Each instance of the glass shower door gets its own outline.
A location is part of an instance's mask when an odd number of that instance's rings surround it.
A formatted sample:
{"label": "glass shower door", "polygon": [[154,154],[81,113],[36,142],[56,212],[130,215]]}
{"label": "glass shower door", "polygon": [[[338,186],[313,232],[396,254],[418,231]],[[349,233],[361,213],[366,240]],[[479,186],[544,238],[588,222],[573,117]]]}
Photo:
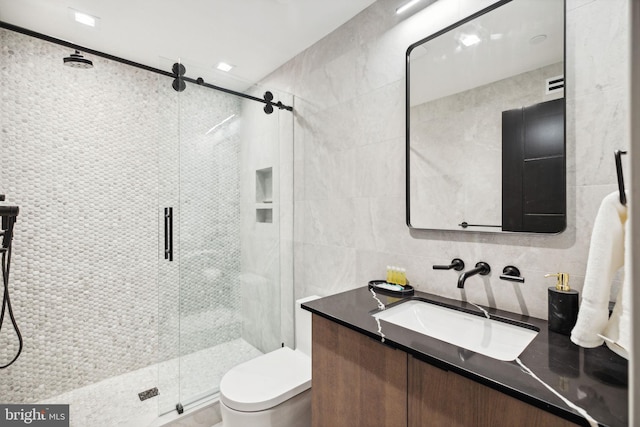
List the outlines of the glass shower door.
{"label": "glass shower door", "polygon": [[241,251],[240,228],[240,199],[239,195],[241,103],[237,97],[202,86],[190,84],[179,96],[180,109],[179,178],[179,267],[180,286],[178,299],[180,314],[180,400],[184,405],[217,392],[221,377],[231,366],[237,354],[245,350],[239,344],[242,331],[240,308],[240,257]]}
{"label": "glass shower door", "polygon": [[[281,312],[282,296],[293,292],[281,292],[281,257],[279,208],[279,161],[282,126],[278,113],[266,116],[262,104],[189,82],[181,93],[174,90],[164,81],[167,87],[159,90],[174,102],[167,112],[167,133],[163,138],[160,159],[162,203],[159,210],[161,234],[169,236],[168,227],[173,233],[173,261],[165,259],[165,245],[160,246],[160,311],[160,413],[168,412],[216,396],[222,376],[233,366],[279,347],[292,333],[282,330]],[[198,75],[198,69],[185,63],[188,75]]]}
{"label": "glass shower door", "polygon": [[[157,83],[159,117],[158,150],[158,251],[158,408],[161,415],[175,410],[180,396],[179,384],[180,376],[180,306],[178,302],[180,290],[179,247],[173,243],[178,243],[180,230],[176,221],[179,217],[180,135],[180,93],[172,89],[171,80],[160,76]],[[172,64],[167,61],[161,61],[159,69],[171,69]]]}

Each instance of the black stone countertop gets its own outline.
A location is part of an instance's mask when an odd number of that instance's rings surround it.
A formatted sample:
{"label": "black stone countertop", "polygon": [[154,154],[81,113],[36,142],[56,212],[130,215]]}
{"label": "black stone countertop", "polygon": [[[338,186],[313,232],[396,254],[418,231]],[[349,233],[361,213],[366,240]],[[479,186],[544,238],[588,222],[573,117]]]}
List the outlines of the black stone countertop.
{"label": "black stone countertop", "polygon": [[[604,346],[591,349],[582,348],[573,344],[567,336],[548,331],[547,322],[543,320],[495,309],[488,309],[489,315],[511,319],[532,325],[541,330],[519,357],[522,363],[541,379],[570,401],[582,408],[602,426],[615,427],[628,425],[628,362]],[[576,411],[572,409],[540,383],[522,370],[516,361],[510,362],[500,361],[415,332],[381,320],[382,331],[385,336],[384,344],[400,349],[421,360],[439,367],[459,374],[578,424],[588,426],[588,422]],[[378,326],[371,314],[378,311],[378,306],[367,286],[304,303],[302,308],[380,341]],[[387,296],[378,292],[377,297],[388,307],[408,299],[426,299],[482,315],[476,307],[467,303],[416,291],[414,296],[402,298]]]}

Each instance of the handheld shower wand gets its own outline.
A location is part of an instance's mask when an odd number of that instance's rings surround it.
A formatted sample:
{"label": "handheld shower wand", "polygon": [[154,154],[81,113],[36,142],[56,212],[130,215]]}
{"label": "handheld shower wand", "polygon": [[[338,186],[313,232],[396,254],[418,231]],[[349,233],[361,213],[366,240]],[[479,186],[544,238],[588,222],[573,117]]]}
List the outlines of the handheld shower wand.
{"label": "handheld shower wand", "polygon": [[[21,353],[23,348],[23,339],[14,316],[10,300],[9,289],[9,278],[11,258],[13,234],[14,225],[20,209],[16,206],[0,205],[0,216],[2,219],[0,233],[2,240],[0,247],[2,276],[3,282],[3,292],[2,305],[0,311],[0,332],[2,329],[5,313],[8,312],[12,324],[18,339],[18,351],[14,358],[6,364],[0,365],[0,369],[4,369],[10,366],[17,360]],[[0,196],[0,200],[4,200],[4,196]]]}

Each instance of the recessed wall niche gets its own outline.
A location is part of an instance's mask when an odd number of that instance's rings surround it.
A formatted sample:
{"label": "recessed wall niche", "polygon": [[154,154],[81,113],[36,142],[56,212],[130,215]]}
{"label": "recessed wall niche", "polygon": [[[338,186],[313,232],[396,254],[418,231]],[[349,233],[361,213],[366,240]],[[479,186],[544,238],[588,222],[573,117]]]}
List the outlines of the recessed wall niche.
{"label": "recessed wall niche", "polygon": [[256,210],[256,222],[263,223],[272,223],[273,221],[273,214],[272,209],[268,208],[269,209],[259,208],[257,209]]}
{"label": "recessed wall niche", "polygon": [[256,171],[256,203],[273,203],[273,181],[272,179],[273,175],[272,170],[272,167],[261,169]]}
{"label": "recessed wall niche", "polygon": [[273,223],[273,174],[272,167],[256,170],[256,222],[263,223]]}

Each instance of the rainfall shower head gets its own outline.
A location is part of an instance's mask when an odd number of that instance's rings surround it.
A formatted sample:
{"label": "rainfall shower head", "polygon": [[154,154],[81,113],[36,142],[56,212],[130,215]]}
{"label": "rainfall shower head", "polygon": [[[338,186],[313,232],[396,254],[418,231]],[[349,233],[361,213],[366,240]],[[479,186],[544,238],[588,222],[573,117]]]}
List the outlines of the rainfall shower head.
{"label": "rainfall shower head", "polygon": [[84,69],[88,69],[93,68],[93,64],[91,60],[85,59],[81,53],[77,50],[69,56],[64,58],[63,61],[64,65],[69,66],[75,68]]}

